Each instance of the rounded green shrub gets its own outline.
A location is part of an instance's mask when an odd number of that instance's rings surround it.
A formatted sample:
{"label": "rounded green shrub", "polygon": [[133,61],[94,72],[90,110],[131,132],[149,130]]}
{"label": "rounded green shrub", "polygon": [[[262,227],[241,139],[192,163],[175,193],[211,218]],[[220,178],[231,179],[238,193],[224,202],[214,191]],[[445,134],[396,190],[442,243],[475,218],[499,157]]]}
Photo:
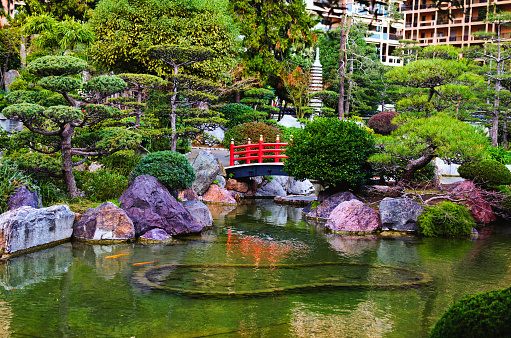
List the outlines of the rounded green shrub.
{"label": "rounded green shrub", "polygon": [[249,137],[252,143],[256,143],[260,140],[260,135],[263,135],[264,142],[275,142],[276,136],[280,134],[281,131],[279,127],[274,125],[270,125],[262,122],[249,122],[234,127],[227,131],[224,138],[224,144],[227,148],[233,138],[235,145],[246,144]]}
{"label": "rounded green shrub", "polygon": [[252,107],[239,103],[230,103],[226,105],[218,108],[217,110],[221,112],[228,121],[225,127],[229,129],[241,124],[251,122],[255,122],[266,117],[268,113],[254,110]]}
{"label": "rounded green shrub", "polygon": [[465,206],[453,203],[448,201],[444,201],[435,206],[427,207],[418,220],[418,227],[419,231],[422,235],[430,237],[445,236],[451,236],[470,235],[476,224],[469,212]]}
{"label": "rounded green shrub", "polygon": [[376,133],[384,135],[389,135],[390,133],[398,128],[398,125],[394,124],[391,122],[398,114],[397,112],[385,111],[386,112],[381,112],[374,115],[368,120],[368,126],[376,132]]}
{"label": "rounded green shrub", "polygon": [[452,338],[457,337],[463,338],[472,337],[507,337],[511,336],[511,322],[509,318],[511,311],[511,288],[506,289],[486,292],[477,294],[470,296],[466,296],[453,304],[442,316],[435,325],[429,336],[433,338],[448,337]]}
{"label": "rounded green shrub", "polygon": [[292,143],[287,149],[286,154],[289,158],[285,160],[284,171],[299,180],[308,179],[316,179],[340,188],[359,187],[372,172],[367,160],[374,151],[375,142],[372,135],[364,128],[359,126],[354,122],[346,121],[335,118],[328,118],[320,117],[307,124],[304,129],[297,131]]}
{"label": "rounded green shrub", "polygon": [[472,181],[490,186],[505,185],[511,184],[511,172],[505,165],[495,160],[487,159],[476,162],[463,163],[457,170],[461,177]]}
{"label": "rounded green shrub", "polygon": [[93,172],[84,171],[74,173],[77,183],[77,187],[84,192],[85,195],[89,200],[99,202],[104,202],[111,199],[117,199],[122,195],[128,186],[128,178],[117,173],[111,173],[104,169]]}
{"label": "rounded green shrub", "polygon": [[99,160],[103,166],[111,172],[115,172],[120,174],[126,177],[128,177],[130,173],[141,160],[142,156],[136,153],[132,150],[123,150],[104,157]]}
{"label": "rounded green shrub", "polygon": [[180,153],[166,150],[151,153],[142,158],[130,175],[133,179],[138,176],[143,175],[150,175],[158,179],[169,191],[189,189],[196,177],[193,169],[186,157]]}

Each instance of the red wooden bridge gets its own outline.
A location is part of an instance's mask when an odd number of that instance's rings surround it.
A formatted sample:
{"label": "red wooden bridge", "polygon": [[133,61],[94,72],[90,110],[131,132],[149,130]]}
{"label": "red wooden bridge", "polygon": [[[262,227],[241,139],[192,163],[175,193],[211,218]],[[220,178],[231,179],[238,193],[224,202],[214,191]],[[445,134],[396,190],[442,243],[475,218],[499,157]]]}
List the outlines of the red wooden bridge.
{"label": "red wooden bridge", "polygon": [[287,158],[285,151],[288,144],[281,141],[278,134],[275,143],[264,143],[262,134],[258,143],[251,143],[250,138],[247,144],[235,146],[233,140],[231,140],[230,149],[230,166],[225,168],[228,175],[233,178],[252,177],[256,176],[287,175],[282,169],[283,165],[283,160]]}

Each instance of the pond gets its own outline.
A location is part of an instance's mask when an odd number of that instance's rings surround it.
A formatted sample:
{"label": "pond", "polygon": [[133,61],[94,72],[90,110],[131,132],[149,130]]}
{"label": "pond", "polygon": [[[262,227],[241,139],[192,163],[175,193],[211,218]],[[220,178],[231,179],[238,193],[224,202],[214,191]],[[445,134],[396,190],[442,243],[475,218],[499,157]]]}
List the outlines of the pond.
{"label": "pond", "polygon": [[321,228],[304,222],[299,207],[275,205],[272,201],[260,200],[235,208],[211,206],[215,220],[214,228],[198,236],[176,241],[170,245],[154,246],[139,244],[106,245],[96,246],[80,243],[68,243],[12,259],[0,268],[0,337],[239,337],[427,337],[431,327],[451,303],[467,294],[508,287],[511,283],[511,227],[495,225],[482,230],[477,240],[420,238],[412,236],[388,237],[372,236],[352,237],[325,233]]}

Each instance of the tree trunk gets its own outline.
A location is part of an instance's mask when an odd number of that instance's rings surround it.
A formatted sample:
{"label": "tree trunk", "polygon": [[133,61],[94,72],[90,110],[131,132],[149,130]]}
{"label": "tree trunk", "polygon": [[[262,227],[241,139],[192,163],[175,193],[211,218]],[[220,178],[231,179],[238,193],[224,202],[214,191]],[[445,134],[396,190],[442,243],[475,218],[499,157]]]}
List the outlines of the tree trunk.
{"label": "tree trunk", "polygon": [[350,103],[352,90],[353,82],[352,80],[354,69],[353,54],[352,57],[350,59],[350,71],[349,69],[350,79],[348,85],[348,91],[347,98],[345,104],[345,114],[348,115],[350,110]]}
{"label": "tree trunk", "polygon": [[493,147],[498,147],[498,133],[499,111],[499,106],[500,102],[499,93],[501,89],[500,78],[502,68],[501,51],[501,41],[500,37],[501,31],[501,27],[502,26],[498,25],[497,34],[497,66],[495,86],[495,91],[496,93],[494,103],[494,109],[492,122],[491,145]]}
{"label": "tree trunk", "polygon": [[504,114],[503,119],[503,129],[502,140],[503,138],[502,145],[505,150],[509,149],[508,148],[508,142],[507,138],[508,134],[507,125],[507,114]]}
{"label": "tree trunk", "polygon": [[432,154],[427,154],[429,155],[424,155],[418,159],[409,161],[404,170],[398,183],[398,187],[402,188],[408,183],[412,181],[414,177],[414,173],[418,170],[423,168],[436,156]]}
{"label": "tree trunk", "polygon": [[75,180],[72,170],[72,160],[71,141],[74,129],[69,123],[64,129],[61,137],[62,139],[62,149],[61,147],[62,155],[62,170],[64,177],[68,193],[71,198],[78,196],[78,191]]}
{"label": "tree trunk", "polygon": [[339,119],[344,120],[345,116],[344,107],[344,99],[345,91],[344,84],[346,65],[346,55],[345,51],[346,41],[346,30],[345,26],[346,22],[346,2],[347,1],[343,0],[341,4],[341,10],[342,8],[340,27],[341,25],[340,38],[340,48],[338,69],[339,91],[338,107],[339,113]]}
{"label": "tree trunk", "polygon": [[240,93],[239,91],[235,91],[234,94],[234,99],[235,103],[240,103],[241,98],[240,97]]}
{"label": "tree trunk", "polygon": [[[177,149],[177,138],[178,140],[176,129],[176,123],[177,115],[176,117],[177,103],[176,104],[177,96],[177,82],[178,81],[174,80],[173,87],[173,94],[171,100],[171,133],[172,131],[171,140],[171,151],[176,151]],[[178,75],[178,68],[175,64],[174,67],[174,75]]]}

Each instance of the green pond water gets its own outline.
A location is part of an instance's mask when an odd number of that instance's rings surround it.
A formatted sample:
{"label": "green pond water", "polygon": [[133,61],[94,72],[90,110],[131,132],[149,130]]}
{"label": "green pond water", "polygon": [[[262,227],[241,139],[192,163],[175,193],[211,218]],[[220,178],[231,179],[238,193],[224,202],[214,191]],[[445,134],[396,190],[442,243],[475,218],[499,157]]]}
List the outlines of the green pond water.
{"label": "green pond water", "polygon": [[467,294],[508,287],[511,282],[511,225],[495,225],[482,230],[478,239],[435,239],[414,237],[346,236],[325,233],[320,226],[307,224],[301,217],[301,208],[277,205],[263,200],[243,205],[234,210],[228,207],[211,206],[215,226],[201,235],[160,246],[137,244],[107,245],[96,246],[79,243],[68,243],[12,259],[0,268],[0,337],[427,337],[429,331],[444,311],[455,301]]}

